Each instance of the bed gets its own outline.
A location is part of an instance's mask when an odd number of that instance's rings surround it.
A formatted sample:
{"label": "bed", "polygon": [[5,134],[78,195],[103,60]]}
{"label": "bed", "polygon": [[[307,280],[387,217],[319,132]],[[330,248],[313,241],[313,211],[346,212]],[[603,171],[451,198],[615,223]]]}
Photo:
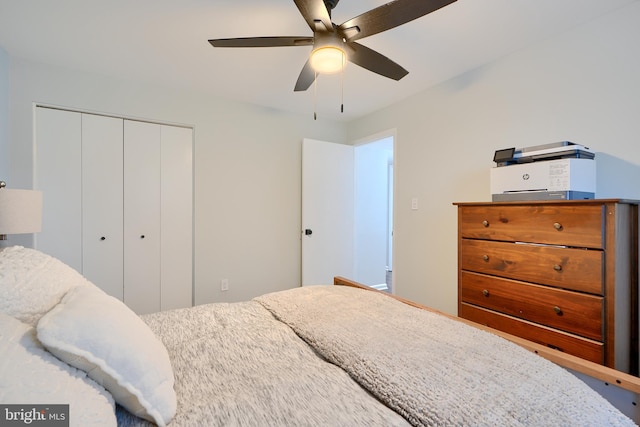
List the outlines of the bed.
{"label": "bed", "polygon": [[510,338],[412,303],[365,288],[347,279],[336,278],[335,285],[303,287],[267,294],[246,302],[208,304],[138,317],[119,301],[109,296],[60,261],[30,248],[10,247],[0,252],[0,405],[69,405],[68,419],[71,426],[318,426],[497,426],[571,426],[635,426],[633,420],[585,382],[576,374],[637,397],[640,383],[637,378],[563,355],[551,362],[558,355],[529,343],[514,344]]}

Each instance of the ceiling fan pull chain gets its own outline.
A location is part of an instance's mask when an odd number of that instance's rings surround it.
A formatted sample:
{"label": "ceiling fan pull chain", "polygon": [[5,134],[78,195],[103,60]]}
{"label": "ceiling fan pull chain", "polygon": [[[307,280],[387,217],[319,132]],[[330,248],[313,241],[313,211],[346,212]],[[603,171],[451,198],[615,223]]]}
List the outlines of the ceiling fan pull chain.
{"label": "ceiling fan pull chain", "polygon": [[317,81],[318,73],[316,72],[314,72],[314,77],[315,75],[314,82],[314,120],[317,120]]}
{"label": "ceiling fan pull chain", "polygon": [[[341,70],[341,113],[344,113],[344,67],[345,69],[344,64]],[[344,63],[344,52],[343,55],[343,65]]]}

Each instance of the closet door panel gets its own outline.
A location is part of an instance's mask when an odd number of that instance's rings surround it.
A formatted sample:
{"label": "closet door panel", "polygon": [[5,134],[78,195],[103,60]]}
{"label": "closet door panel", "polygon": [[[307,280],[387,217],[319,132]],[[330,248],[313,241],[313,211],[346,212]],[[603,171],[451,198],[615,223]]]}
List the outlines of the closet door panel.
{"label": "closet door panel", "polygon": [[41,107],[37,107],[35,121],[35,149],[34,188],[43,191],[43,201],[42,231],[35,234],[35,248],[57,258],[82,273],[82,243],[81,226],[82,222],[81,189],[81,113],[72,112]]}
{"label": "closet door panel", "polygon": [[82,114],[82,220],[83,274],[91,281],[109,294],[123,301],[123,119],[87,114]]}
{"label": "closet door panel", "polygon": [[160,125],[134,121],[124,120],[124,276],[124,302],[138,314],[160,311]]}
{"label": "closet door panel", "polygon": [[192,146],[192,129],[163,125],[161,129],[161,261],[161,309],[166,310],[175,308],[188,307],[192,305],[192,216],[193,195],[192,172],[193,167]]}

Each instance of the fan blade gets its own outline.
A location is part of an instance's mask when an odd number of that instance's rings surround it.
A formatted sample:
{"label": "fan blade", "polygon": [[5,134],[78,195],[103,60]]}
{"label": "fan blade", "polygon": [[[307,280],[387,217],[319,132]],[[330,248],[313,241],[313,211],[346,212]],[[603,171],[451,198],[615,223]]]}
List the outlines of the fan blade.
{"label": "fan blade", "polygon": [[295,86],[294,91],[306,91],[314,81],[316,77],[315,72],[310,64],[310,60],[307,60],[299,76]]}
{"label": "fan blade", "polygon": [[379,33],[396,27],[421,17],[456,1],[457,0],[395,0],[371,10],[341,24],[338,28],[340,32],[347,41],[353,41]]}
{"label": "fan blade", "polygon": [[305,19],[312,31],[317,31],[317,23],[322,23],[326,30],[327,31],[333,32],[334,30],[329,12],[323,0],[294,0],[295,3],[303,17]]}
{"label": "fan blade", "polygon": [[408,74],[408,71],[398,64],[381,54],[363,45],[353,42],[351,42],[346,45],[348,50],[347,54],[349,61],[366,69],[383,76],[395,80],[399,80]]}
{"label": "fan blade", "polygon": [[239,38],[217,39],[208,40],[215,47],[269,47],[292,46],[300,46],[313,45],[313,37],[308,37],[304,36],[298,37],[289,37],[284,36],[280,37],[255,37]]}

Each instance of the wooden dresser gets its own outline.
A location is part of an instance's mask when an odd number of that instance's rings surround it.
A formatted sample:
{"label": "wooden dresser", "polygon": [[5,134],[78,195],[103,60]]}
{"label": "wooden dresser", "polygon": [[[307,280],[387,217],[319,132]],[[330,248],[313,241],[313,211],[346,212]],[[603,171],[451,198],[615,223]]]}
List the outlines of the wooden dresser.
{"label": "wooden dresser", "polygon": [[613,199],[595,200],[458,203],[458,316],[626,372],[638,375],[638,202]]}

